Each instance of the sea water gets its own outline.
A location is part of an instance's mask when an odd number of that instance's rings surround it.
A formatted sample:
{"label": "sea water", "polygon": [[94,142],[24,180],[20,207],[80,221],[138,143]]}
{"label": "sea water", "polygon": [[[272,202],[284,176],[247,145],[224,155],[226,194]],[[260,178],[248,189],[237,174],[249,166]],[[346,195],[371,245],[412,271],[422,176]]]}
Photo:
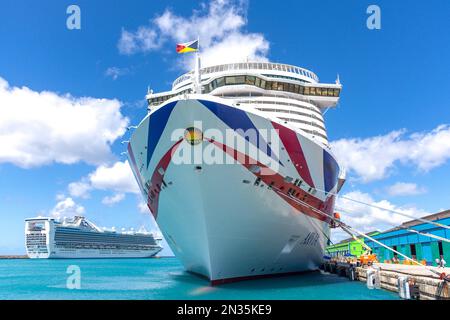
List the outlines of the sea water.
{"label": "sea water", "polygon": [[[205,279],[186,272],[180,262],[175,258],[153,258],[149,259],[88,259],[40,260],[21,259],[0,260],[0,299],[165,299],[279,299],[283,300],[294,299],[398,299],[398,294],[382,290],[369,290],[364,283],[321,272],[316,272],[298,275],[245,281],[212,287]],[[79,289],[74,288],[74,283],[79,285]]]}

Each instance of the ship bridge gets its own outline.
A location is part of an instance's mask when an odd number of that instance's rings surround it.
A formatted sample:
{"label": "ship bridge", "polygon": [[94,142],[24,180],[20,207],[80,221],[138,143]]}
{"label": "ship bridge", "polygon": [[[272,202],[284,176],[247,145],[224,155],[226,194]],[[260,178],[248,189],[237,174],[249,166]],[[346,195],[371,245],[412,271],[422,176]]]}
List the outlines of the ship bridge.
{"label": "ship bridge", "polygon": [[[234,102],[243,105],[249,105],[254,108],[265,113],[270,117],[279,119],[302,130],[311,137],[327,145],[328,144],[323,114],[325,109],[337,106],[342,86],[337,79],[335,83],[320,83],[317,75],[310,70],[287,64],[264,62],[245,62],[243,63],[234,63],[212,66],[200,69],[200,75],[202,90],[202,94],[208,94],[234,100]],[[173,82],[171,91],[154,94],[150,92],[147,96],[149,108],[158,105],[175,96],[193,92],[195,83],[193,70],[179,77]]]}

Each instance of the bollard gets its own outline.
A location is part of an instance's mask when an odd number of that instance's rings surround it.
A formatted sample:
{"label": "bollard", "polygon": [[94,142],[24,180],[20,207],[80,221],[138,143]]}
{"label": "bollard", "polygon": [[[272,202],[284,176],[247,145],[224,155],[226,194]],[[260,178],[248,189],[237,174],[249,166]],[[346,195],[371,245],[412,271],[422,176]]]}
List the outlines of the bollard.
{"label": "bollard", "polygon": [[398,291],[400,298],[405,299],[411,299],[410,293],[410,289],[409,285],[408,278],[407,276],[399,276],[397,280],[398,287]]}

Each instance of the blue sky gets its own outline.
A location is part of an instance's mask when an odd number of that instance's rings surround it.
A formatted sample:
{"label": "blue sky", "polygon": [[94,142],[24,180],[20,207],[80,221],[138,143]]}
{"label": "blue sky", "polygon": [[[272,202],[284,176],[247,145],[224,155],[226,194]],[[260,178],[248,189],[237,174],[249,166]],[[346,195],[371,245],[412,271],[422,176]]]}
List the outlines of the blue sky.
{"label": "blue sky", "polygon": [[[348,172],[348,182],[343,190],[344,194],[415,215],[430,213],[449,208],[450,152],[450,75],[449,2],[445,0],[425,2],[395,1],[257,1],[243,2],[218,1],[200,3],[196,1],[123,1],[115,0],[81,1],[41,1],[3,0],[0,5],[0,113],[0,140],[4,149],[0,151],[0,216],[3,228],[0,238],[0,253],[23,253],[23,219],[38,214],[51,214],[61,209],[76,210],[82,207],[87,217],[102,226],[122,228],[153,227],[150,216],[138,208],[140,197],[127,180],[125,166],[113,165],[124,161],[122,140],[127,140],[126,124],[137,124],[146,112],[144,97],[148,86],[157,91],[169,89],[171,82],[188,68],[188,63],[175,53],[175,42],[194,40],[181,35],[201,34],[206,55],[214,62],[241,50],[253,57],[302,66],[315,72],[323,82],[334,82],[338,73],[344,87],[339,107],[326,113],[326,122],[329,138]],[[347,220],[363,229],[388,227],[386,220],[400,222],[399,218],[392,219],[385,213],[343,202],[339,205],[358,212]],[[377,4],[381,10],[381,30],[369,30],[366,26],[367,6]],[[72,3],[81,8],[81,30],[68,30],[66,9]],[[218,29],[196,30],[201,23],[218,23]],[[67,134],[57,125],[62,116],[70,127]],[[219,14],[230,14],[231,21],[218,21],[214,11]],[[161,16],[174,28],[161,29]],[[109,182],[103,177],[113,173],[118,179]],[[124,43],[126,34],[131,35],[131,42]],[[125,50],[123,44],[134,45],[133,49]],[[105,196],[117,199],[108,204]]]}

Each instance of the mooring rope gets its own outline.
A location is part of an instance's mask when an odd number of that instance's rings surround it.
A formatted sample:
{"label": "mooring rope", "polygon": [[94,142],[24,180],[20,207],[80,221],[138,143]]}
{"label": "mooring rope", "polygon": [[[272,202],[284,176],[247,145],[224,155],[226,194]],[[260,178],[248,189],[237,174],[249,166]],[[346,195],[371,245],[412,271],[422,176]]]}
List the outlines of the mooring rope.
{"label": "mooring rope", "polygon": [[[396,226],[400,229],[406,230],[406,231],[429,237],[446,242],[450,243],[450,240],[436,235],[424,232],[420,232],[416,230],[406,227],[399,225],[401,226]],[[356,213],[340,207],[335,207],[340,211],[345,212],[351,214]],[[389,222],[386,223],[390,224],[394,226],[394,224],[393,224]]]}
{"label": "mooring rope", "polygon": [[393,213],[407,217],[411,219],[420,221],[425,223],[430,224],[450,230],[450,226],[445,225],[437,222],[415,217],[398,211],[386,208],[385,208],[354,199],[332,192],[328,192],[324,190],[318,189],[314,189],[325,194],[326,195],[333,195],[337,197],[351,201],[381,210],[387,211]]}
{"label": "mooring rope", "polygon": [[372,241],[389,250],[399,255],[423,268],[436,275],[440,277],[439,278],[448,282],[450,281],[450,277],[446,276],[445,273],[441,273],[433,269],[431,269],[427,266],[422,264],[400,252],[382,243],[362,232],[356,229],[351,227],[333,216],[322,211],[318,209],[303,201],[283,192],[279,189],[275,187],[271,187],[278,191],[280,195],[287,197],[292,200],[296,202],[300,203],[310,208],[310,209],[323,216],[325,216],[336,222],[338,226],[346,228],[350,231],[358,234],[363,237],[367,238]]}

